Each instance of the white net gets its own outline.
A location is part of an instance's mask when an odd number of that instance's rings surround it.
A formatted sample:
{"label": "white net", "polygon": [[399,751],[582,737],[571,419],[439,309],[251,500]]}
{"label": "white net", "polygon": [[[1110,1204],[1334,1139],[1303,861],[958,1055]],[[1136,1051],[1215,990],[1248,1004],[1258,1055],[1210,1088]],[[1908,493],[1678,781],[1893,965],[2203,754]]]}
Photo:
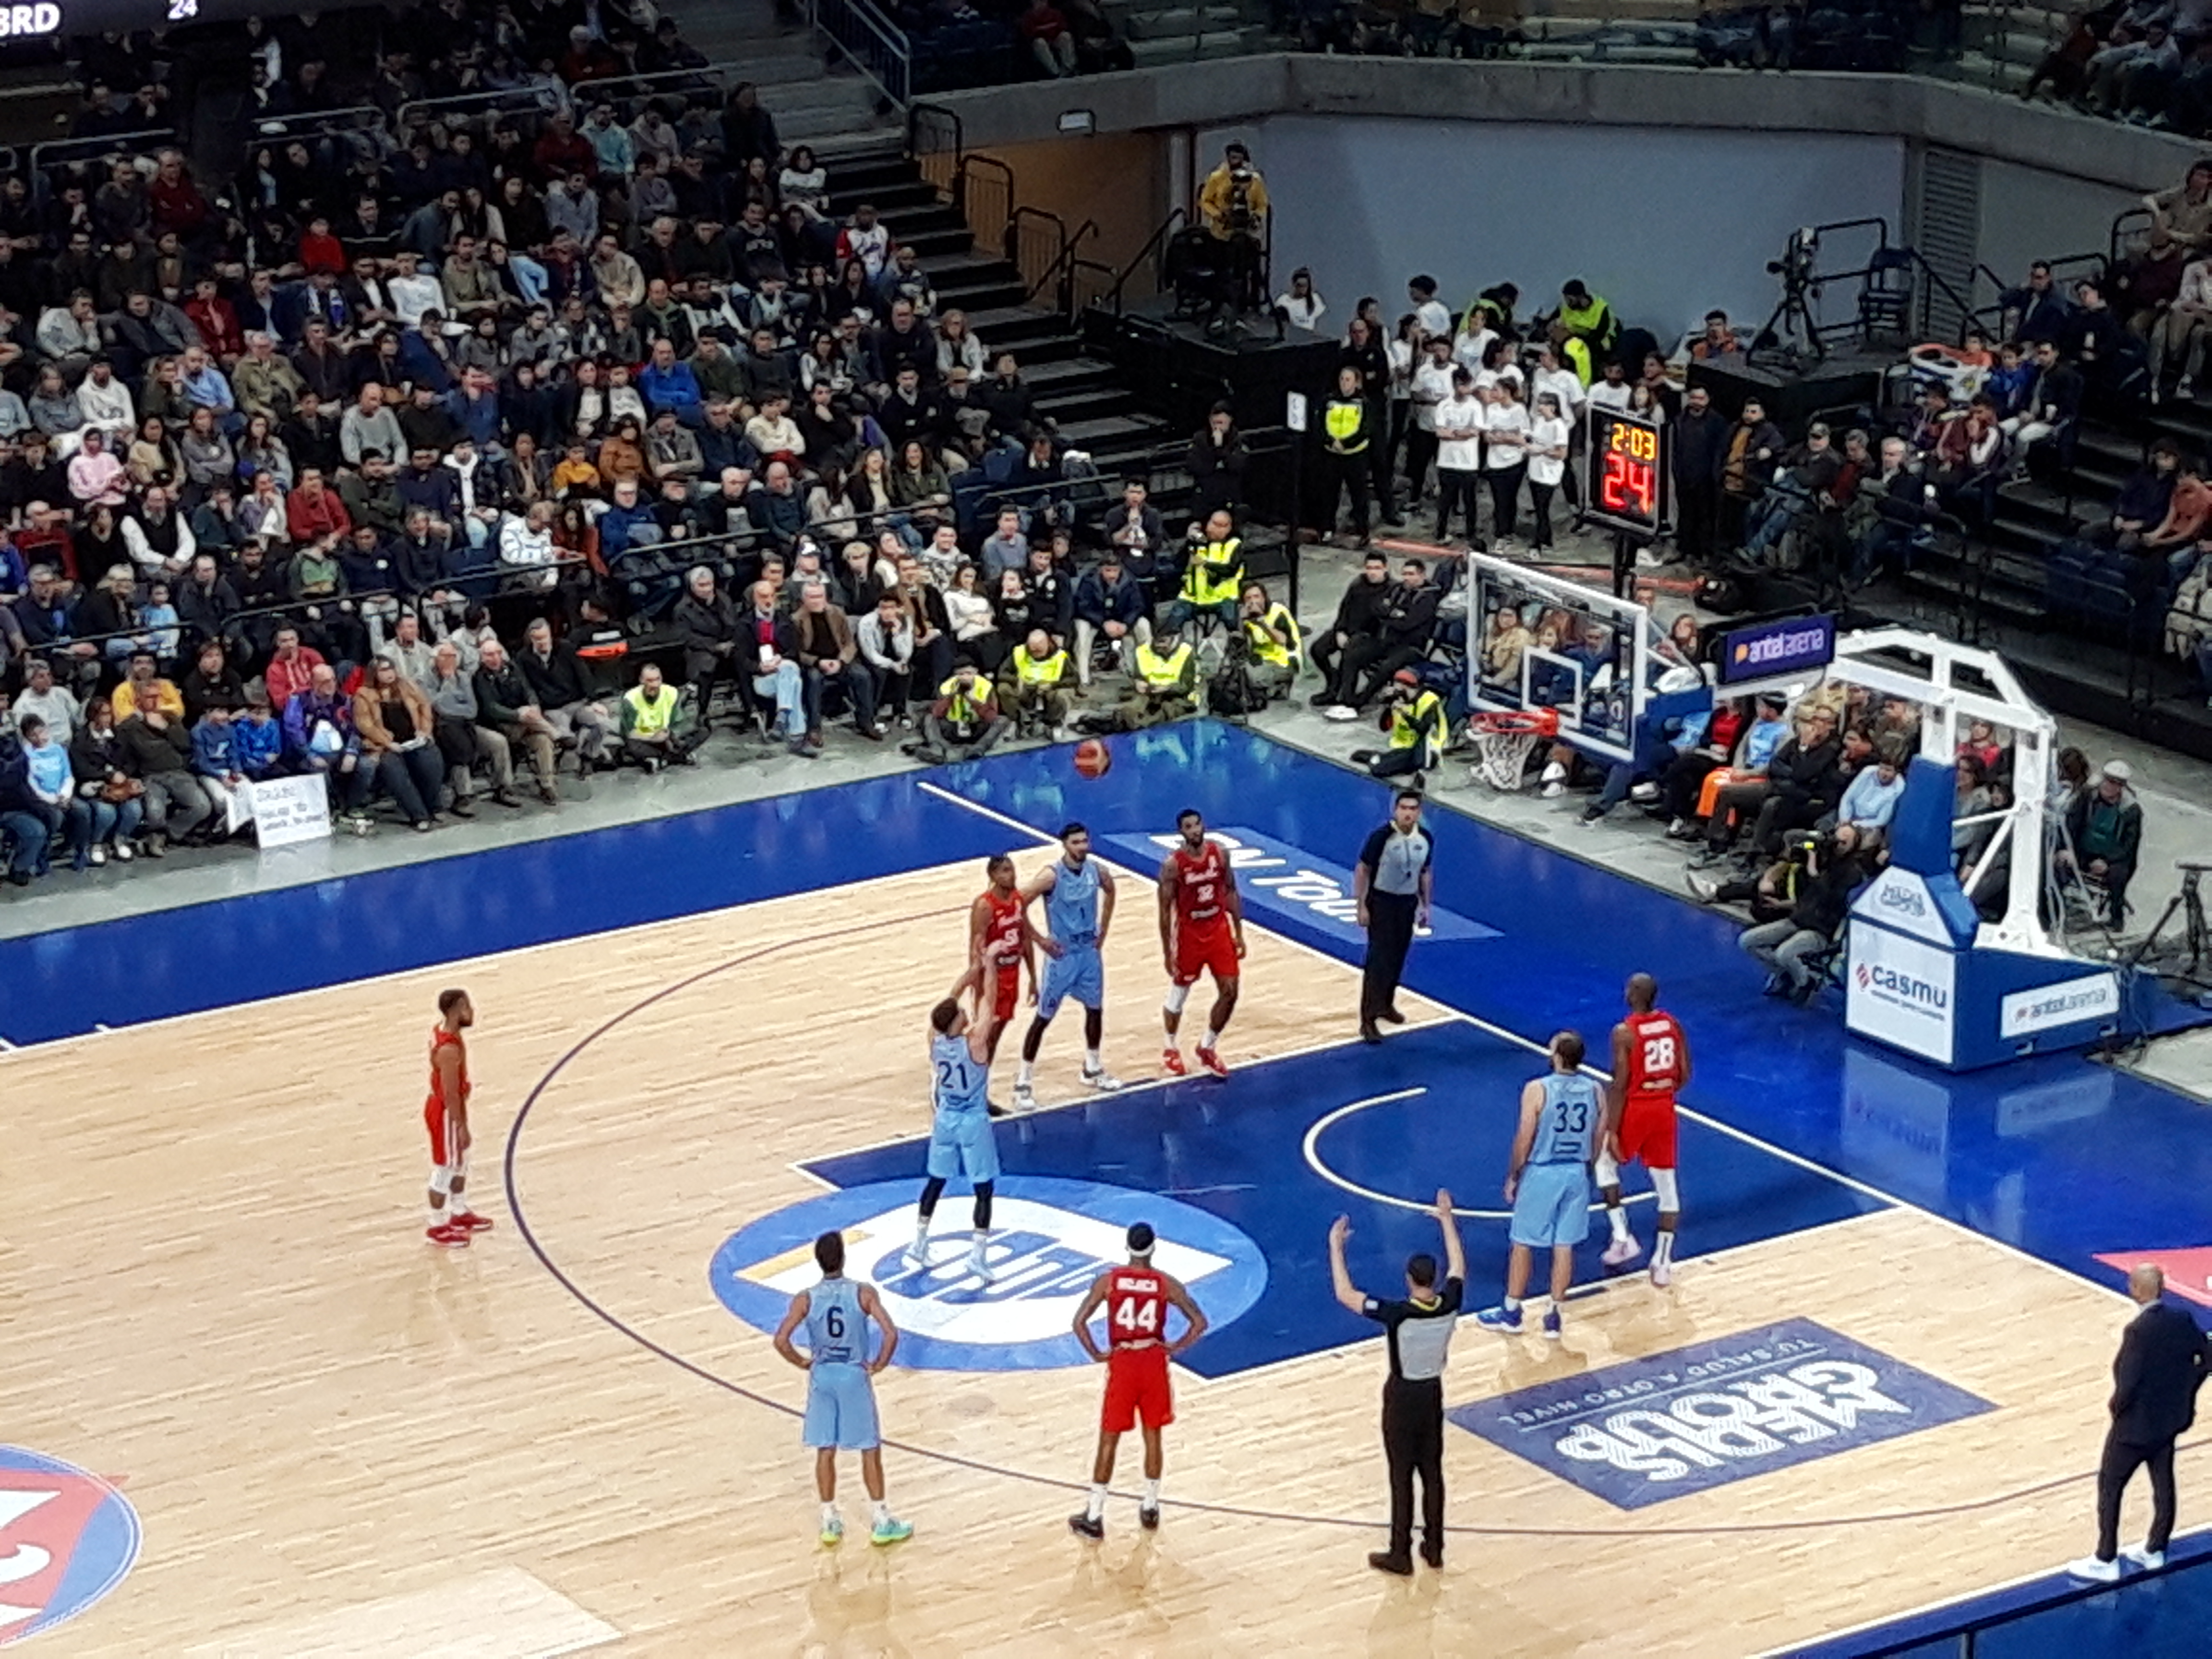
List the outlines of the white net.
{"label": "white net", "polygon": [[1522,787],[1528,759],[1541,734],[1534,728],[1486,729],[1477,726],[1474,732],[1479,756],[1472,776],[1499,792],[1516,792]]}

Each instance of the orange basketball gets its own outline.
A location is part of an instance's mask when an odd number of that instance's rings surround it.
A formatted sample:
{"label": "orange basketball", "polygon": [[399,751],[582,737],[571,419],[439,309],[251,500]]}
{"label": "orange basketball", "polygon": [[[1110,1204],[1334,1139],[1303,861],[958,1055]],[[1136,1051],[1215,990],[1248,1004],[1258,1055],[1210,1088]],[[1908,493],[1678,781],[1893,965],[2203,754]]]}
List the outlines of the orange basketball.
{"label": "orange basketball", "polygon": [[1079,774],[1087,779],[1096,779],[1102,776],[1111,768],[1111,754],[1106,744],[1098,738],[1087,738],[1077,745],[1074,753],[1074,765]]}

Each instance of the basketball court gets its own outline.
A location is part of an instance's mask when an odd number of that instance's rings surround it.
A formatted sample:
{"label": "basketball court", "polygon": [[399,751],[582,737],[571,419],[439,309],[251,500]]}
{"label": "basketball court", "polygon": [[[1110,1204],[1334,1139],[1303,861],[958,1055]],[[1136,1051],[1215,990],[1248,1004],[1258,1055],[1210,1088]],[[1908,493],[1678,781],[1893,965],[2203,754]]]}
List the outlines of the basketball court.
{"label": "basketball court", "polygon": [[[1407,1024],[1378,1049],[1359,1045],[1349,860],[1389,801],[1383,787],[1241,728],[1199,722],[1115,740],[1112,772],[1086,782],[1061,746],[0,943],[0,1086],[9,1103],[0,1498],[0,1643],[79,1655],[1304,1652],[1739,1655],[1780,1651],[2063,1562],[2084,1545],[2124,1261],[2212,1244],[2212,1161],[2188,1097],[2072,1054],[1952,1076],[1845,1036],[1834,1001],[1802,1011],[1765,1000],[1728,919],[1437,806],[1438,916],[1408,965]],[[1602,1043],[1634,970],[1654,971],[1697,1053],[1684,1127],[1682,1261],[1668,1290],[1582,1253],[1564,1341],[1460,1328],[1446,1382],[1452,1534],[1445,1572],[1385,1580],[1364,1562],[1382,1540],[1381,1340],[1330,1297],[1325,1232],[1348,1214],[1354,1278],[1390,1293],[1440,1185],[1461,1210],[1475,1306],[1497,1299],[1514,1095],[1560,1026]],[[903,1263],[927,1127],[925,1017],[959,971],[966,910],[995,851],[1033,872],[1075,817],[1123,878],[1109,947],[1106,1060],[1125,1091],[1079,1091],[1080,1020],[1064,1014],[1046,1040],[1035,1115],[1005,1121],[993,1284]],[[798,1375],[767,1334],[832,1226],[908,1335],[879,1389],[893,1504],[917,1532],[895,1551],[819,1548]],[[1160,1532],[1137,1530],[1128,1454],[1103,1546],[1073,1538],[1103,1381],[1066,1333],[1082,1289],[1140,1217],[1216,1325],[1179,1369]],[[1160,1077],[1152,872],[1187,804],[1232,849],[1251,942],[1224,1080]],[[420,1098],[436,993],[458,982],[474,995],[475,1197],[497,1229],[457,1253],[422,1244]],[[964,1237],[965,1190],[956,1183],[938,1229]],[[2185,1494],[2212,1469],[2185,1449]]]}

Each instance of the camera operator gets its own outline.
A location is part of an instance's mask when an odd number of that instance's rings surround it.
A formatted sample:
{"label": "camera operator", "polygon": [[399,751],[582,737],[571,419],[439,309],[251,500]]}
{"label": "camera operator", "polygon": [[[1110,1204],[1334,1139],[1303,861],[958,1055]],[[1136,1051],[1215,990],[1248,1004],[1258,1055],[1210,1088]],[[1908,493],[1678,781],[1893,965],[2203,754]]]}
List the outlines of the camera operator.
{"label": "camera operator", "polygon": [[1785,995],[1800,1003],[1810,1000],[1820,983],[1804,959],[1828,947],[1846,918],[1852,893],[1864,878],[1856,830],[1845,823],[1825,836],[1806,831],[1795,843],[1802,851],[1803,868],[1790,914],[1784,919],[1750,927],[1739,938],[1739,945],[1770,970],[1764,994]]}
{"label": "camera operator", "polygon": [[1423,774],[1440,763],[1448,737],[1449,721],[1443,697],[1423,684],[1416,671],[1407,667],[1395,673],[1385,690],[1379,724],[1388,735],[1388,747],[1382,750],[1358,750],[1349,757],[1355,764],[1364,765],[1376,778],[1413,778],[1418,789]]}
{"label": "camera operator", "polygon": [[1223,161],[1206,179],[1200,192],[1199,205],[1205,228],[1219,246],[1224,269],[1228,272],[1229,307],[1232,313],[1243,311],[1252,303],[1253,285],[1260,274],[1260,255],[1264,244],[1269,204],[1265,185],[1243,143],[1232,143],[1225,146]]}

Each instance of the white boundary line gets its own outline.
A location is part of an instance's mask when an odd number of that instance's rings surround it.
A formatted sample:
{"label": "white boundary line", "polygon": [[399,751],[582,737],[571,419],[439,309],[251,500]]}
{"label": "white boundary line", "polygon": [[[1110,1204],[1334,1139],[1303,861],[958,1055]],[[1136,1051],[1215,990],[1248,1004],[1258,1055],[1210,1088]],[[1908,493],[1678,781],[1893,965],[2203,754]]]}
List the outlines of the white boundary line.
{"label": "white boundary line", "polygon": [[[1989,1245],[2075,1285],[2086,1286],[2121,1303],[2133,1304],[2123,1291],[2105,1285],[2002,1239],[1978,1231],[1966,1224],[1780,1146],[1757,1135],[1686,1107],[1679,1109],[1683,1116],[1797,1167],[1821,1176],[1859,1193],[1925,1218],[1954,1233]],[[1007,815],[925,781],[916,787],[1045,843],[1054,838]],[[1500,1039],[1539,1054],[1548,1053],[1548,1046],[1428,996],[1458,1019]],[[1271,936],[1340,967],[1346,965],[1328,952],[1279,930],[1267,929]],[[1587,1064],[1582,1068],[1589,1074],[1610,1081],[1609,1074]]]}
{"label": "white boundary line", "polygon": [[[1419,1085],[1362,1099],[1333,1109],[1309,1126],[1301,1147],[1308,1168],[1329,1184],[1377,1204],[1417,1213],[1431,1213],[1434,1206],[1362,1186],[1331,1170],[1320,1157],[1316,1147],[1320,1136],[1331,1126],[1369,1108],[1427,1094],[1428,1085]],[[1454,1206],[1453,1216],[1462,1218],[1510,1220],[1511,1211],[1468,1208]],[[1656,1201],[1656,1193],[1645,1192],[1627,1195],[1624,1203]],[[1594,1202],[1587,1207],[1593,1213],[1606,1208],[1602,1202]]]}

